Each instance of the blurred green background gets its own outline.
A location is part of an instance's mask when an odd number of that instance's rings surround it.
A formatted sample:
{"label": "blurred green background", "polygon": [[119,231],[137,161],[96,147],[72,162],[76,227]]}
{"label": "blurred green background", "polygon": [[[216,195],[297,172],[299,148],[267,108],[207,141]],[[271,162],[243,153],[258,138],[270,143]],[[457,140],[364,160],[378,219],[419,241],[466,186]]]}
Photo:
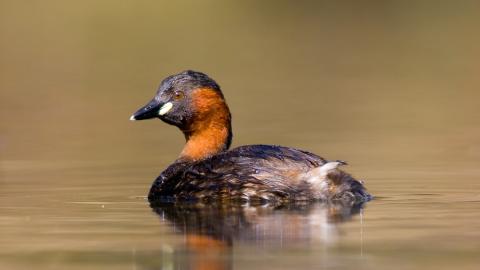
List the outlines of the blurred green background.
{"label": "blurred green background", "polygon": [[414,155],[419,158],[442,158],[443,153],[479,156],[478,104],[480,39],[478,1],[142,1],[0,1],[0,75],[1,151],[3,160],[130,160],[135,157],[149,161],[160,152],[174,158],[183,143],[183,137],[173,128],[157,122],[130,123],[128,119],[131,113],[150,99],[159,83],[166,76],[187,69],[203,71],[216,79],[222,87],[234,117],[234,145],[257,143],[286,144],[309,149],[317,153],[361,162],[366,156],[380,162],[387,153],[396,162],[402,162]]}

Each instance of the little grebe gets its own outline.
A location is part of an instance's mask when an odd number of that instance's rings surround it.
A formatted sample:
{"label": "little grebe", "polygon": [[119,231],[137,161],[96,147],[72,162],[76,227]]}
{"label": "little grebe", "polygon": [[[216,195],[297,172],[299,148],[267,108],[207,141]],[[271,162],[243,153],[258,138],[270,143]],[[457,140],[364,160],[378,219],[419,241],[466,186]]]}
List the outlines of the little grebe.
{"label": "little grebe", "polygon": [[178,159],[161,173],[151,187],[148,198],[152,202],[198,201],[200,202],[225,201],[256,203],[279,203],[297,201],[337,201],[349,203],[365,202],[371,199],[361,182],[356,180],[349,174],[337,168],[347,163],[340,161],[328,161],[317,155],[293,148],[269,145],[248,145],[229,150],[232,138],[231,115],[219,85],[205,74],[193,71],[186,71],[166,78],[162,81],[154,98],[131,116],[130,120],[140,120],[158,118],[169,124],[177,126],[184,134],[186,143]]}

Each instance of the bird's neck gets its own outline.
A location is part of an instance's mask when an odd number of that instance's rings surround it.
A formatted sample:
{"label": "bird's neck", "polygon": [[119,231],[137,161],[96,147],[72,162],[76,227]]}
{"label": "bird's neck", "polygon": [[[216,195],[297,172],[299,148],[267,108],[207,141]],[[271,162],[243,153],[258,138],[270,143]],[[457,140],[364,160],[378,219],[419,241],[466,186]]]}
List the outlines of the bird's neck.
{"label": "bird's neck", "polygon": [[198,93],[197,101],[195,106],[198,113],[196,115],[194,119],[183,132],[186,139],[186,143],[180,155],[180,160],[195,161],[204,159],[226,150],[230,147],[232,135],[231,124],[231,116],[227,105],[223,98],[217,94],[211,91],[207,91]]}

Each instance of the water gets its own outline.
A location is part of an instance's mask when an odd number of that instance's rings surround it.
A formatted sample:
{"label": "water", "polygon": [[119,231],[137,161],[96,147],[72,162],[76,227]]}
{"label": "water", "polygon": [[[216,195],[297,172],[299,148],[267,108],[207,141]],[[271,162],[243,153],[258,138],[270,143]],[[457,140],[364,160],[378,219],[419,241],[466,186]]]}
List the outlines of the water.
{"label": "water", "polygon": [[[0,159],[0,269],[352,269],[478,269],[480,245],[480,132],[478,116],[480,52],[478,4],[474,2],[420,2],[405,4],[401,1],[324,3],[316,2],[291,3],[286,1],[226,3],[213,1],[172,3],[125,1],[62,3],[52,1],[24,4],[17,1],[0,1]],[[151,98],[158,83],[163,77],[188,68],[204,71],[220,82],[233,113],[234,146],[257,143],[280,144],[308,150],[330,159],[341,159],[349,162],[348,171],[363,180],[376,199],[359,209],[347,209],[332,205],[289,206],[284,208],[219,206],[150,208],[145,198],[151,182],[178,154],[184,139],[177,130],[157,121],[129,122],[128,118],[132,112]]]}

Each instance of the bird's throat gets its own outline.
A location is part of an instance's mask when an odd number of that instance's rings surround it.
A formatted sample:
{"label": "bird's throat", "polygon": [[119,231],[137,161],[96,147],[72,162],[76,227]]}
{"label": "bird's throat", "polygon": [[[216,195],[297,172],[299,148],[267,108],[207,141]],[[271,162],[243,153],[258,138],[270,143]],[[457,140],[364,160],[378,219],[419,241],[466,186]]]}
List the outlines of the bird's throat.
{"label": "bird's throat", "polygon": [[231,117],[228,107],[223,98],[213,91],[209,89],[197,89],[194,95],[194,106],[197,113],[193,120],[183,132],[187,141],[180,155],[180,159],[185,160],[196,161],[204,159],[226,150],[229,148],[232,136],[231,125]]}
{"label": "bird's throat", "polygon": [[185,136],[187,137],[187,141],[180,155],[180,158],[186,160],[196,161],[204,159],[226,150],[228,149],[228,142],[229,132],[228,128],[224,127],[222,128],[211,128],[191,134],[190,136]]}

